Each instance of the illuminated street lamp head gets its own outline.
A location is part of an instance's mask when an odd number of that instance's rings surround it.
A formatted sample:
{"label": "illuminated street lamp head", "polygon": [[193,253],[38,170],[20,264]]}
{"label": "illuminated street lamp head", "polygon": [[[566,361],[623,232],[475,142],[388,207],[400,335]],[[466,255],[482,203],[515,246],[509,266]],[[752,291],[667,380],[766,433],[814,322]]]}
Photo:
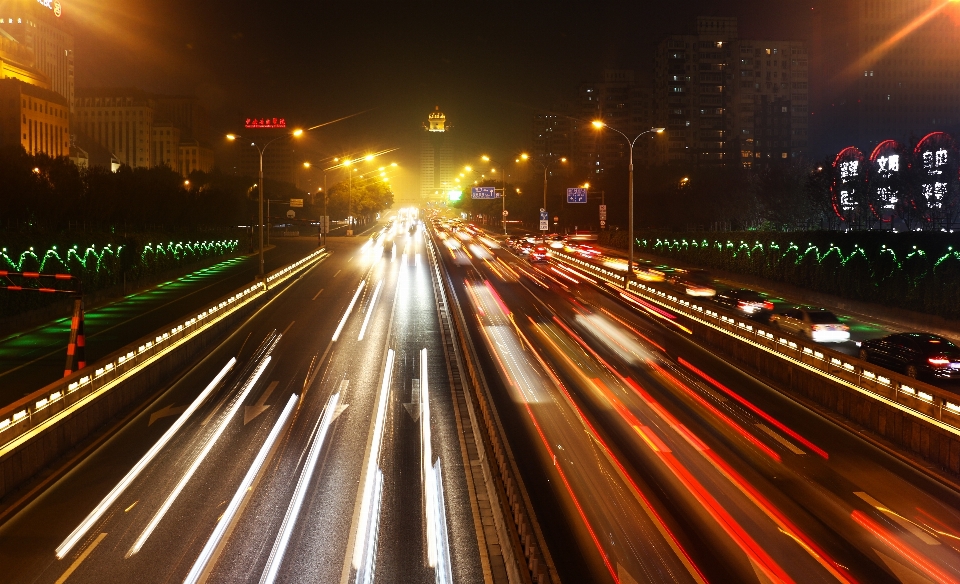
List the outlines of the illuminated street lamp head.
{"label": "illuminated street lamp head", "polygon": [[582,188],[589,188],[590,186],[591,185],[587,182],[588,183],[584,183]]}
{"label": "illuminated street lamp head", "polygon": [[301,129],[297,129],[291,134],[296,137],[299,137],[305,132]]}
{"label": "illuminated street lamp head", "polygon": [[353,162],[352,160],[348,159],[344,159],[343,163],[341,163],[345,166],[350,166]]}
{"label": "illuminated street lamp head", "polygon": [[561,163],[565,163],[567,162],[567,158],[566,157],[563,157],[559,159]]}
{"label": "illuminated street lamp head", "polygon": [[365,160],[369,162],[370,161],[371,161],[374,159],[375,155],[371,154],[369,154],[365,156]]}
{"label": "illuminated street lamp head", "polygon": [[529,159],[530,157],[527,153],[523,153],[520,155],[520,159],[525,161]]}
{"label": "illuminated street lamp head", "polygon": [[481,158],[483,161],[487,162],[491,161],[490,160],[489,156],[485,155],[482,155]]}
{"label": "illuminated street lamp head", "polygon": [[591,123],[594,128],[601,129],[607,125],[603,122],[598,120],[596,120],[591,122]]}
{"label": "illuminated street lamp head", "polygon": [[190,181],[189,180],[185,180],[184,182],[184,186],[188,186],[190,185]]}
{"label": "illuminated street lamp head", "polygon": [[389,166],[393,167],[397,167],[398,165],[398,164],[394,162]]}
{"label": "illuminated street lamp head", "polygon": [[226,138],[231,141],[235,141],[238,136],[234,134],[226,134]]}
{"label": "illuminated street lamp head", "polygon": [[469,166],[465,166],[464,169],[467,172],[472,172],[472,167],[468,165]]}
{"label": "illuminated street lamp head", "polygon": [[311,167],[311,163],[309,162],[304,162],[303,165],[304,168],[309,168]]}
{"label": "illuminated street lamp head", "polygon": [[657,128],[650,128],[658,134],[664,132],[665,128],[661,127]]}

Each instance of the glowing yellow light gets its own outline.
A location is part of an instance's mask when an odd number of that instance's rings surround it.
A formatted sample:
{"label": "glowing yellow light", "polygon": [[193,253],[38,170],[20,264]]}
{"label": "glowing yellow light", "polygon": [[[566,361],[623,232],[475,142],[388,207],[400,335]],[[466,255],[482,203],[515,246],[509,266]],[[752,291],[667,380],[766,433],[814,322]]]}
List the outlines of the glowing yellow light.
{"label": "glowing yellow light", "polygon": [[371,161],[374,159],[375,155],[371,154],[368,154],[365,158],[366,161]]}
{"label": "glowing yellow light", "polygon": [[391,163],[391,167],[396,167],[398,166],[397,163],[393,162],[395,163]]}
{"label": "glowing yellow light", "polygon": [[564,163],[567,162],[567,158],[563,157],[560,160],[560,162]]}
{"label": "glowing yellow light", "polygon": [[302,129],[298,129],[293,132],[293,136],[298,137],[302,135],[304,133]]}
{"label": "glowing yellow light", "polygon": [[466,166],[464,167],[465,171],[470,172],[473,170],[471,166]]}
{"label": "glowing yellow light", "polygon": [[653,128],[654,131],[659,134],[659,133],[663,133],[665,129],[665,128],[660,127],[662,128]]}
{"label": "glowing yellow light", "polygon": [[343,165],[346,166],[350,166],[353,162],[353,161],[349,159],[345,159],[343,162]]}
{"label": "glowing yellow light", "polygon": [[591,123],[594,128],[598,128],[598,129],[602,128],[606,125],[604,122],[597,120],[598,121],[594,121]]}
{"label": "glowing yellow light", "polygon": [[236,135],[232,134],[227,134],[226,137],[228,140],[232,141],[236,139],[237,137]]}
{"label": "glowing yellow light", "polygon": [[590,186],[590,184],[588,183],[584,183],[583,188],[589,188]]}
{"label": "glowing yellow light", "polygon": [[482,158],[481,159],[488,162],[490,160],[489,156],[485,155],[484,155],[480,157]]}
{"label": "glowing yellow light", "polygon": [[311,167],[311,163],[309,162],[304,162],[303,165],[304,168],[309,168]]}
{"label": "glowing yellow light", "polygon": [[529,159],[530,157],[528,154],[524,153],[522,153],[519,158],[525,161]]}

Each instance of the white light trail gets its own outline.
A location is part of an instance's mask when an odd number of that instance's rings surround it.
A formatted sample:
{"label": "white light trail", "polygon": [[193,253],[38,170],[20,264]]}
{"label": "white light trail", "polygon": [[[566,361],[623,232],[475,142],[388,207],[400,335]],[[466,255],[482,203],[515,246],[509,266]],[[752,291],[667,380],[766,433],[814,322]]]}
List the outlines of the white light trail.
{"label": "white light trail", "polygon": [[383,478],[382,471],[377,467],[373,499],[373,511],[369,519],[369,525],[366,526],[367,530],[367,540],[364,545],[364,556],[362,565],[358,571],[356,580],[357,584],[372,584],[374,580],[376,561],[376,553],[378,545],[378,532],[380,520],[380,513],[382,501],[382,492]]}
{"label": "white light trail", "polygon": [[354,568],[359,570],[364,552],[368,527],[369,527],[376,480],[376,476],[379,471],[378,464],[384,427],[395,354],[393,350],[389,349],[387,355],[383,380],[379,398],[370,453],[367,463],[362,501],[360,512],[360,521],[356,538],[352,563]]}
{"label": "white light trail", "polygon": [[340,334],[363,288],[366,283],[366,280],[362,280],[342,318],[332,338],[332,341],[337,341]]}
{"label": "white light trail", "polygon": [[229,409],[212,435],[208,439],[203,448],[143,531],[131,547],[125,556],[126,559],[139,552],[143,545],[153,532],[197,470],[225,430],[236,413],[243,407],[243,403],[265,370],[272,358],[269,354],[260,364],[243,387],[240,393],[234,400]]}
{"label": "white light trail", "polygon": [[371,316],[376,304],[376,302],[382,286],[383,280],[381,279],[378,283],[372,298],[365,317],[358,337],[358,341],[362,341]]}
{"label": "white light trail", "polygon": [[192,568],[185,579],[183,584],[195,584],[200,581],[208,570],[208,566],[216,550],[238,511],[251,486],[285,425],[298,399],[298,395],[292,394],[280,416],[257,455],[247,473],[241,482],[236,492]]}
{"label": "white light trail", "polygon": [[219,373],[161,437],[157,442],[76,528],[56,550],[57,559],[63,559],[69,552],[101,518],[106,511],[118,498],[186,422],[189,418],[204,402],[210,394],[237,362],[235,358],[231,358]]}
{"label": "white light trail", "polygon": [[443,492],[440,459],[437,458],[434,468],[434,483],[437,487],[435,491],[435,501],[437,511],[435,517],[436,524],[435,529],[439,554],[435,568],[435,584],[453,584],[449,547],[449,542],[446,522],[444,497]]}
{"label": "white light trail", "polygon": [[318,461],[324,440],[335,415],[340,396],[338,391],[329,398],[325,408],[306,461],[281,527],[260,581],[261,584],[272,584],[276,579],[289,539],[296,524],[305,495]]}
{"label": "white light trail", "polygon": [[427,373],[427,351],[424,347],[420,353],[420,397],[421,413],[420,417],[421,427],[421,454],[422,480],[425,508],[428,564],[432,567],[436,565],[437,551],[437,546],[435,528],[436,520],[434,475],[432,471],[432,440],[430,422],[430,415],[429,394]]}

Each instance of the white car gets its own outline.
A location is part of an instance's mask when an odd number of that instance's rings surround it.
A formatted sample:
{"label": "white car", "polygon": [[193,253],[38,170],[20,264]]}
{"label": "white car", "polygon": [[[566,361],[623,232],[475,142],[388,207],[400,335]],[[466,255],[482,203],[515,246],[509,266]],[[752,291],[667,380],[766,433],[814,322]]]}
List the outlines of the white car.
{"label": "white car", "polygon": [[788,309],[782,313],[774,314],[770,319],[782,329],[803,336],[815,342],[821,343],[834,342],[847,342],[850,338],[849,327],[841,323],[837,317],[829,311],[803,308]]}

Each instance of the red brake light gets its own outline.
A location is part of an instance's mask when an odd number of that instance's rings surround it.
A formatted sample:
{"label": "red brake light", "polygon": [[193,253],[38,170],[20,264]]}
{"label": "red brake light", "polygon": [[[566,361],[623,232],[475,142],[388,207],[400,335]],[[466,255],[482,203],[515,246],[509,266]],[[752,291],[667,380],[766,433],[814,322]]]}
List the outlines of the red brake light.
{"label": "red brake light", "polygon": [[939,356],[935,357],[928,358],[929,363],[934,366],[945,366],[950,364],[950,360],[944,356]]}
{"label": "red brake light", "polygon": [[738,301],[737,306],[740,309],[744,309],[747,305],[747,303],[743,301]]}
{"label": "red brake light", "polygon": [[773,303],[769,301],[764,301],[763,305],[764,309],[773,311],[774,307]]}

